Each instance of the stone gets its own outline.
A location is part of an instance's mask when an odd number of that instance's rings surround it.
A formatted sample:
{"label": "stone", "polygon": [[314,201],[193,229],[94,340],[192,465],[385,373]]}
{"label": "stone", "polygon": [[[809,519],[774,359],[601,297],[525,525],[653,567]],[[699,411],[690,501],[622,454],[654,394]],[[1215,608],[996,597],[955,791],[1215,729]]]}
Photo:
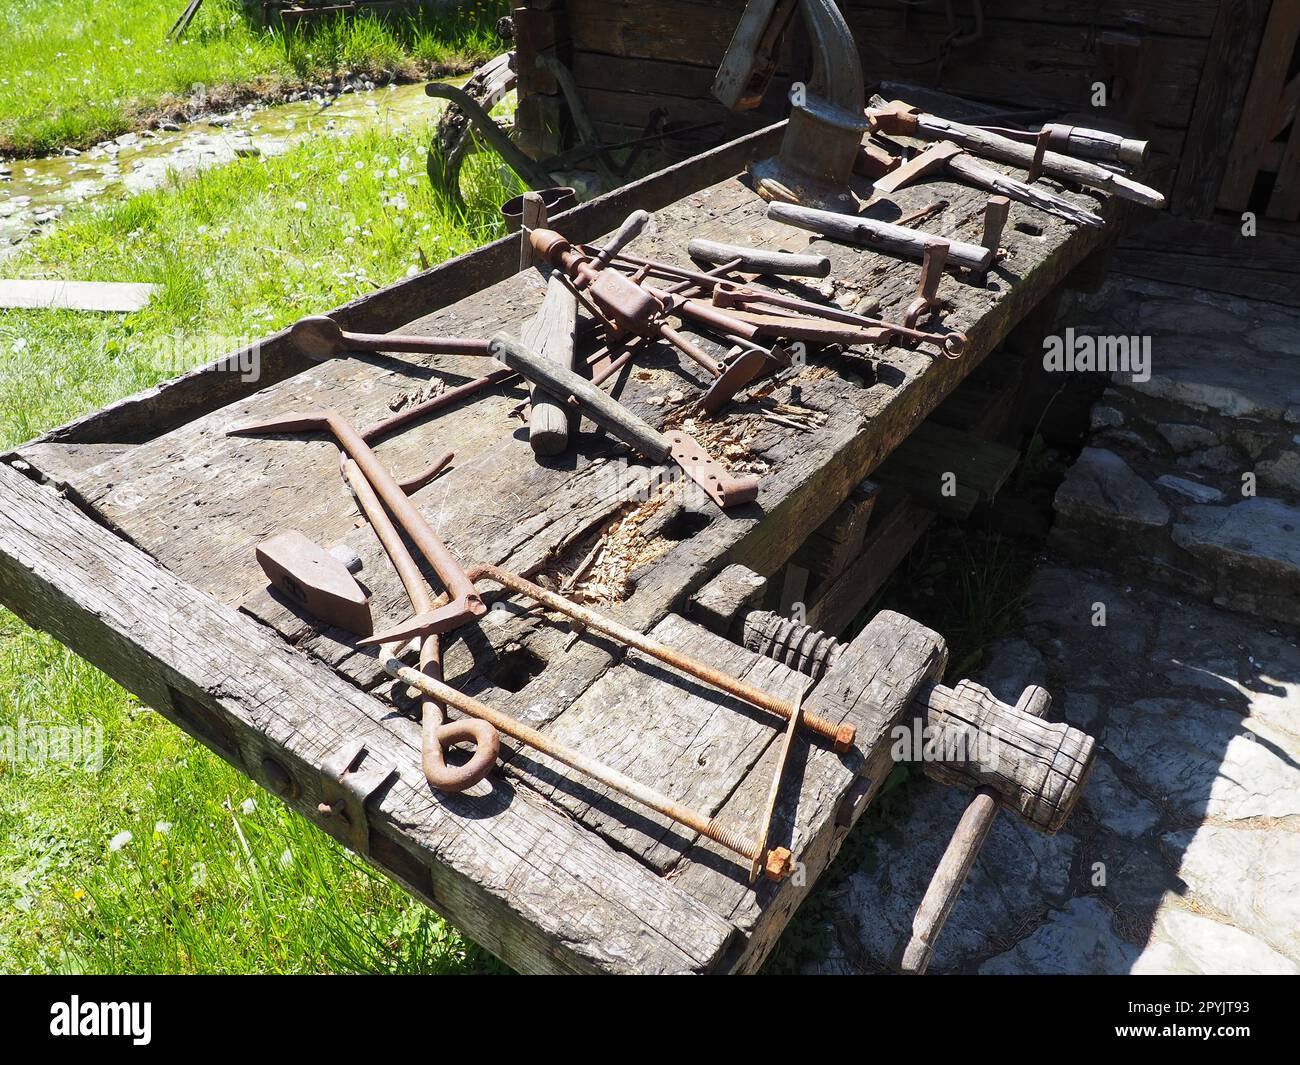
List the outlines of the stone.
{"label": "stone", "polygon": [[1093,430],[1118,427],[1124,425],[1124,417],[1122,412],[1116,408],[1098,404],[1092,408],[1090,415],[1090,425]]}
{"label": "stone", "polygon": [[1270,488],[1290,491],[1300,493],[1300,451],[1292,450],[1285,450],[1273,457],[1257,463],[1256,472],[1261,483]]}
{"label": "stone", "polygon": [[1104,521],[1123,529],[1137,530],[1164,526],[1169,521],[1170,511],[1151,486],[1135,473],[1121,457],[1110,451],[1086,446],[1075,464],[1068,472],[1055,497],[1055,507],[1060,513]]}
{"label": "stone", "polygon": [[1117,705],[1110,710],[1101,741],[1106,752],[1120,763],[1142,793],[1165,805],[1182,820],[1199,821],[1206,817],[1226,822],[1259,818],[1280,818],[1300,815],[1300,768],[1287,755],[1288,738],[1263,721],[1242,717],[1231,709],[1206,704],[1202,699],[1155,697]]}
{"label": "stone", "polygon": [[1156,429],[1176,454],[1183,454],[1201,448],[1213,446],[1219,443],[1219,437],[1211,430],[1203,426],[1183,423],[1157,423]]}
{"label": "stone", "polygon": [[1261,939],[1205,915],[1169,908],[1160,914],[1151,939],[1131,970],[1135,975],[1300,975],[1300,965],[1275,950]]}
{"label": "stone", "polygon": [[1256,497],[1244,500],[1227,507],[1193,505],[1184,509],[1172,532],[1174,542],[1208,564],[1215,566],[1233,566],[1248,570],[1264,579],[1294,584],[1300,580],[1300,509],[1271,498]]}
{"label": "stone", "polygon": [[1237,345],[1228,356],[1222,342],[1209,337],[1180,334],[1175,338],[1164,338],[1156,345],[1151,375],[1148,381],[1124,381],[1125,390],[1151,396],[1195,410],[1212,412],[1230,418],[1281,419],[1287,408],[1300,401],[1300,375],[1295,374],[1292,360],[1285,355],[1265,354]]}
{"label": "stone", "polygon": [[1009,638],[998,641],[986,651],[985,661],[978,673],[977,679],[998,698],[1005,702],[1015,705],[1026,687],[1036,685],[1046,686],[1048,678],[1046,664],[1042,654],[1028,641],[1018,638]]}
{"label": "stone", "polygon": [[1109,909],[1094,897],[1073,898],[1063,909],[1054,912],[1029,936],[1007,951],[990,959],[978,967],[979,974],[1021,974],[1044,975],[1071,974],[1102,975],[1128,973],[1139,956],[1139,950],[1115,934]]}
{"label": "stone", "polygon": [[1267,353],[1274,354],[1300,355],[1300,330],[1293,321],[1291,324],[1280,324],[1268,325],[1249,331],[1245,338],[1251,345]]}
{"label": "stone", "polygon": [[1152,311],[1141,316],[1141,327],[1143,332],[1165,332],[1177,335],[1202,335],[1221,334],[1229,336],[1239,335],[1245,325],[1239,316],[1220,307],[1200,305],[1182,301],[1175,301],[1156,306]]}
{"label": "stone", "polygon": [[235,155],[241,158],[257,157],[262,154],[261,149],[255,144],[250,141],[240,141],[235,144],[233,149]]}
{"label": "stone", "polygon": [[1168,833],[1160,840],[1177,863],[1180,875],[1199,904],[1222,915],[1238,928],[1254,935],[1290,958],[1300,960],[1300,833],[1257,827],[1204,824],[1197,828]]}
{"label": "stone", "polygon": [[1173,475],[1165,474],[1156,478],[1155,483],[1202,504],[1220,502],[1223,498],[1223,493],[1214,487]]}
{"label": "stone", "polygon": [[[830,896],[831,924],[837,933],[828,954],[813,965],[814,972],[881,972],[897,966],[917,907],[970,796],[965,790],[942,787],[923,779],[907,785],[912,792],[907,810],[884,830],[870,835],[860,865]],[[997,819],[936,945],[930,972],[955,972],[1013,940],[1019,929],[1039,915],[1048,901],[1065,896],[1078,841],[1064,832],[1049,838],[1002,812]]]}
{"label": "stone", "polygon": [[1155,826],[1160,818],[1160,813],[1154,806],[1140,797],[1122,782],[1105,759],[1099,758],[1085,787],[1081,800],[1088,808],[1095,820],[1105,828],[1127,838],[1137,838]]}

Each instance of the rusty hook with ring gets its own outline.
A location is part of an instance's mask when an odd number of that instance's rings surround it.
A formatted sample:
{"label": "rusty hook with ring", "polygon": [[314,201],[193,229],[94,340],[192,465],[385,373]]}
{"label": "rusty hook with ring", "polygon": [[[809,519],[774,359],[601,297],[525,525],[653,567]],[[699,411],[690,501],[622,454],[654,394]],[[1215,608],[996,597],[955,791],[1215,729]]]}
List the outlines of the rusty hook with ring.
{"label": "rusty hook with ring", "polygon": [[[485,778],[495,766],[500,750],[500,737],[496,728],[488,722],[477,718],[466,718],[446,722],[444,706],[432,698],[421,696],[421,739],[422,769],[430,785],[440,791],[454,793],[466,790]],[[442,682],[440,637],[433,635],[422,640],[420,652],[420,672]],[[468,762],[461,765],[448,765],[445,755],[447,749],[458,744],[470,744],[474,751]],[[412,604],[418,609],[416,596],[412,596]]]}
{"label": "rusty hook with ring", "polygon": [[[421,758],[423,771],[430,785],[439,791],[455,793],[466,790],[485,778],[495,766],[500,746],[499,732],[490,723],[476,719],[446,721],[444,705],[425,696],[421,701]],[[354,460],[347,458],[343,466],[343,472],[361,509],[374,529],[399,576],[414,610],[420,612],[434,609],[434,600],[413,557],[367,478]],[[421,672],[439,681],[443,681],[440,637],[432,634],[423,637],[420,644],[419,667]],[[457,744],[473,744],[474,751],[469,761],[462,765],[451,765],[445,760],[446,749]]]}

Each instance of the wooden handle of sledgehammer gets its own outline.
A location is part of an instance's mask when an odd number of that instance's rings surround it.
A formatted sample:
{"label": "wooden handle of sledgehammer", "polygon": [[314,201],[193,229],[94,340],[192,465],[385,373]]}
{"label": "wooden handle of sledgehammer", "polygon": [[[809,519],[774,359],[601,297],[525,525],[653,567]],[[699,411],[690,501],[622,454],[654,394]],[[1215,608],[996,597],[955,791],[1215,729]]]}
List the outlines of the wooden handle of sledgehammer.
{"label": "wooden handle of sledgehammer", "polygon": [[517,339],[504,333],[498,333],[492,339],[490,346],[493,353],[501,362],[548,393],[563,405],[572,395],[587,418],[656,463],[666,462],[673,451],[671,441],[610,396],[572,371],[528,348]]}
{"label": "wooden handle of sledgehammer", "polygon": [[[923,975],[933,958],[935,941],[942,930],[997,816],[998,808],[997,794],[992,788],[984,787],[978,790],[961,817],[913,919],[911,936],[904,948],[899,968],[902,974]],[[1029,686],[1022,695],[1016,710],[1042,719],[1051,707],[1050,693],[1038,686]]]}

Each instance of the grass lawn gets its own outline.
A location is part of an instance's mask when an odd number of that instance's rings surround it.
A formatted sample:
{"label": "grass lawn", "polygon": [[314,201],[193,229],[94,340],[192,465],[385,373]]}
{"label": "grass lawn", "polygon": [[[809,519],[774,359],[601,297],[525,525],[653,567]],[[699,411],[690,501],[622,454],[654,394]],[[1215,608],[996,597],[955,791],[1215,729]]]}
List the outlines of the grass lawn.
{"label": "grass lawn", "polygon": [[249,26],[238,0],[206,0],[182,41],[173,44],[164,38],[185,3],[171,0],[0,0],[0,52],[5,58],[0,76],[0,155],[41,155],[66,146],[80,147],[137,128],[200,93],[215,107],[251,96],[274,96],[286,89],[344,71],[359,75],[415,77],[468,70],[504,47],[494,32],[495,21],[509,9],[505,0],[466,0],[447,9],[380,22],[370,17],[326,22],[308,32],[283,35]]}
{"label": "grass lawn", "polygon": [[[63,763],[0,759],[0,971],[185,972],[302,972],[479,971],[494,963],[394,885],[372,874],[324,835],[63,647],[0,609],[0,739],[30,725],[68,724],[102,738],[103,766],[98,772]],[[431,191],[423,167],[430,129],[414,127],[308,140],[279,158],[241,160],[101,211],[70,212],[56,231],[7,263],[6,274],[158,283],[163,290],[147,309],[128,316],[49,311],[0,311],[0,447],[17,443],[80,413],[164,379],[308,314],[322,311],[499,235],[498,203],[517,190],[502,183],[494,156],[471,157],[464,180],[468,211],[462,215]]]}

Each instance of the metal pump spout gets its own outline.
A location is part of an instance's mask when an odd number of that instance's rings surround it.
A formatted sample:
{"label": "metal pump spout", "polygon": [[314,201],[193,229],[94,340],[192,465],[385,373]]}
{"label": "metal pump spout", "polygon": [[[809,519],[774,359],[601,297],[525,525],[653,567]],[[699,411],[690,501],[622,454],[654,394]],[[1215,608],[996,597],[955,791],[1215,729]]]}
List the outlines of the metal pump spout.
{"label": "metal pump spout", "polygon": [[[779,154],[750,166],[756,189],[765,199],[798,203],[830,210],[856,210],[856,201],[848,187],[854,161],[866,129],[864,80],[856,42],[834,0],[799,0],[799,7],[810,39],[814,60],[812,78],[806,86],[795,85],[791,93],[792,110]],[[793,13],[791,0],[750,0],[714,81],[714,95],[730,107],[741,110],[756,107],[775,70],[774,45]]]}

